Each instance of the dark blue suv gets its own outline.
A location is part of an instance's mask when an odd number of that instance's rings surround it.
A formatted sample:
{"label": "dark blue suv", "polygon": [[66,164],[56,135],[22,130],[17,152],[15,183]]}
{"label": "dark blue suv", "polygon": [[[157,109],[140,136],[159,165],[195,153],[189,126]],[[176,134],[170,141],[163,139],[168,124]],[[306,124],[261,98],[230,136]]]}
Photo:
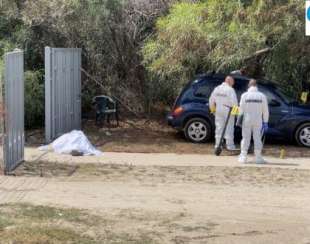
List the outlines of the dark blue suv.
{"label": "dark blue suv", "polygon": [[[224,81],[226,75],[220,74],[207,74],[199,76],[193,81],[189,82],[182,91],[176,100],[172,111],[167,117],[169,125],[180,131],[183,131],[186,138],[195,143],[205,142],[213,138],[215,126],[214,121],[214,117],[209,110],[208,101],[213,89]],[[294,99],[288,96],[278,87],[270,81],[262,80],[258,80],[258,89],[267,96],[269,104],[270,114],[269,129],[267,133],[267,137],[295,141],[300,145],[310,147],[310,106],[300,104]],[[244,93],[247,89],[249,78],[237,75],[232,75],[236,82],[234,87],[238,96],[239,101],[242,93]],[[240,130],[236,130],[240,137]]]}

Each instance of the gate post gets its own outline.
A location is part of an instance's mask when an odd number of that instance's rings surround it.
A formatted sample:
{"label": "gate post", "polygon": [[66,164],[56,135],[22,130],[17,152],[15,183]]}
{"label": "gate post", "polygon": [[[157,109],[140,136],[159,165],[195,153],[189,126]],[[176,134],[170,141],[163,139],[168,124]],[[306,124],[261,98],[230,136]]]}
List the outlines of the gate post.
{"label": "gate post", "polygon": [[46,143],[48,143],[52,141],[52,137],[53,125],[51,117],[52,115],[52,48],[49,47],[45,47],[45,137]]}
{"label": "gate post", "polygon": [[4,127],[4,105],[5,107],[4,100],[4,66],[1,66],[1,62],[0,64],[0,174],[2,174],[3,173],[5,168],[4,159],[4,147],[3,149],[4,143],[4,132],[5,134]]}

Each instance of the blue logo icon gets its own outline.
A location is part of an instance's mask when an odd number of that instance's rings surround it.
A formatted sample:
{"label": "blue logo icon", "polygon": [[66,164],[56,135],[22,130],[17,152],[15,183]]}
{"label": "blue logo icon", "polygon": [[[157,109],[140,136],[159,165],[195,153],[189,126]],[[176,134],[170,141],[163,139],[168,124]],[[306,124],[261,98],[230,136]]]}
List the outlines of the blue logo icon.
{"label": "blue logo icon", "polygon": [[307,18],[309,22],[310,20],[310,7],[308,7],[307,12]]}

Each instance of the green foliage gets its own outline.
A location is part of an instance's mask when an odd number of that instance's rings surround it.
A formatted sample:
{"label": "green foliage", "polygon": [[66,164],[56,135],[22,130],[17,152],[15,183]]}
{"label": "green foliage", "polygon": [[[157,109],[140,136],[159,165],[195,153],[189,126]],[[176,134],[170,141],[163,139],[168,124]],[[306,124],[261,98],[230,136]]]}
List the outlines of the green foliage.
{"label": "green foliage", "polygon": [[[17,48],[24,49],[25,55],[26,83],[25,93],[26,103],[26,127],[43,125],[44,108],[42,70],[44,66],[44,46],[61,47],[83,47],[83,67],[97,79],[104,84],[105,90],[101,90],[93,81],[86,78],[83,82],[83,111],[89,110],[92,96],[96,94],[111,93],[115,95],[122,89],[118,87],[127,83],[134,86],[137,76],[126,72],[137,67],[139,53],[137,51],[139,44],[129,39],[134,31],[128,31],[130,26],[124,24],[128,19],[125,15],[125,7],[122,0],[79,1],[75,0],[40,0],[36,1],[24,0],[11,1],[7,0],[2,0],[0,6],[0,57],[6,52]],[[138,90],[135,86],[131,90]],[[124,53],[128,50],[128,54]]]}
{"label": "green foliage", "polygon": [[28,128],[40,127],[44,125],[44,77],[43,79],[44,70],[40,70],[36,71],[29,71],[25,72],[25,127]]}
{"label": "green foliage", "polygon": [[[197,73],[202,73],[208,70],[218,70],[226,73],[246,65],[250,76],[275,80],[290,92],[296,95],[302,90],[309,88],[310,72],[310,42],[304,35],[304,0],[186,0],[182,1],[172,0],[165,1],[159,0],[89,0],[85,1],[73,0],[19,0],[13,1],[3,0],[0,9],[0,57],[6,52],[18,48],[25,50],[26,86],[26,127],[43,125],[44,106],[43,87],[44,47],[81,47],[83,51],[83,67],[103,86],[99,86],[87,76],[83,76],[83,112],[89,112],[92,97],[98,94],[114,95],[121,99],[123,103],[138,111],[150,111],[159,103],[165,105],[172,103],[181,87]],[[261,50],[268,51],[257,54]]]}
{"label": "green foliage", "polygon": [[[158,84],[173,84],[178,87],[182,87],[195,73],[208,70],[217,70],[225,72],[229,72],[242,66],[247,66],[249,75],[258,78],[264,77],[278,81],[284,86],[289,85],[291,92],[298,92],[309,83],[310,68],[309,45],[304,36],[304,1],[298,0],[287,0],[283,1],[273,0],[266,1],[262,0],[243,1],[239,0],[209,0],[192,3],[178,3],[173,5],[168,15],[158,19],[156,26],[156,33],[147,40],[143,48],[144,62],[152,77],[157,77],[154,81],[159,80]],[[257,54],[261,50],[268,51]]]}
{"label": "green foliage", "polygon": [[202,3],[195,4],[187,3],[179,3],[181,4],[174,5],[168,16],[159,18],[156,25],[157,33],[157,38],[151,38],[145,45],[143,51],[145,59],[144,60],[151,72],[155,72],[162,77],[169,76],[192,75],[201,64],[207,51],[205,43],[206,39],[206,35],[203,22],[204,16],[204,9],[206,8],[206,4]]}
{"label": "green foliage", "polygon": [[159,101],[171,105],[180,87],[199,70],[203,70],[205,64],[204,60],[209,50],[209,46],[205,44],[206,36],[204,21],[206,4],[202,3],[193,4],[184,2],[174,5],[170,11],[170,15],[159,18],[156,24],[156,35],[148,39],[143,48],[144,64],[148,68],[150,80],[148,83],[148,96],[151,104],[155,103]]}
{"label": "green foliage", "polygon": [[121,0],[89,0],[85,1],[71,0],[19,0],[13,1],[3,0],[5,4],[0,7],[0,53],[5,51],[1,46],[1,42],[9,43],[13,49],[17,47],[25,51],[26,70],[39,70],[44,68],[44,46],[59,47],[80,47],[83,51],[83,68],[103,85],[99,86],[87,76],[83,76],[83,102],[82,107],[83,111],[89,112],[91,97],[100,94],[112,95],[121,99],[123,104],[127,104],[136,111],[143,111],[147,86],[145,76],[145,69],[141,64],[142,56],[140,51],[142,43],[152,30],[155,19],[168,8],[167,1],[157,0],[144,0],[140,1],[132,0],[127,1]]}

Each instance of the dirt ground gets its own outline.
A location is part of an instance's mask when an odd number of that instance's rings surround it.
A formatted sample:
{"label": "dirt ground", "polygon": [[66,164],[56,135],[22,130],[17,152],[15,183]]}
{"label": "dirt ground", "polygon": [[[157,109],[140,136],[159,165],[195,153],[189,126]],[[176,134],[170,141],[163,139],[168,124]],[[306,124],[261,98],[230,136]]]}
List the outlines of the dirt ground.
{"label": "dirt ground", "polygon": [[[165,153],[188,154],[213,154],[214,150],[213,142],[201,144],[194,144],[186,141],[182,134],[178,133],[174,130],[166,125],[166,121],[150,120],[143,120],[127,120],[120,122],[120,127],[112,126],[108,126],[100,128],[96,127],[93,121],[88,121],[84,122],[83,129],[91,142],[104,152],[118,152],[141,153]],[[266,143],[264,153],[269,156],[279,157],[283,148],[286,151],[284,156],[291,157],[310,157],[310,150],[307,148],[299,147],[292,143],[288,143],[287,141],[269,141]],[[27,146],[38,146],[44,143],[44,138],[43,131],[39,130],[34,131],[29,131],[27,134]],[[222,155],[229,155],[226,151]]]}
{"label": "dirt ground", "polygon": [[[212,143],[197,145],[186,142],[163,124],[147,121],[139,121],[133,126],[123,122],[121,128],[97,129],[92,126],[83,127],[92,142],[105,152],[102,157],[77,157],[57,155],[53,153],[42,153],[33,147],[39,145],[40,132],[36,132],[33,136],[28,136],[26,155],[27,162],[15,171],[15,177],[0,176],[0,243],[11,243],[12,236],[21,243],[84,243],[185,244],[189,243],[234,244],[280,244],[310,244],[310,172],[309,149],[298,148],[293,145],[286,146],[269,144],[266,152],[268,161],[268,165],[238,164],[236,155],[230,155],[226,152],[223,157],[212,156],[213,148]],[[286,159],[278,159],[281,148],[286,148]],[[14,215],[15,211],[22,214]]]}
{"label": "dirt ground", "polygon": [[[310,182],[310,170],[287,166],[280,168],[248,166],[241,167],[231,166],[211,166],[207,163],[203,166],[194,166],[190,164],[182,166],[170,165],[163,166],[136,162],[117,164],[65,164],[42,161],[25,164],[17,170],[19,177],[0,177],[0,211],[5,213],[10,212],[10,204],[18,204],[19,211],[25,212],[23,204],[27,202],[26,209],[39,207],[43,216],[35,214],[36,219],[32,220],[34,213],[28,213],[26,217],[32,219],[28,220],[24,218],[10,225],[3,221],[5,226],[1,231],[1,217],[0,220],[0,237],[11,241],[9,233],[13,232],[16,240],[25,240],[25,231],[37,240],[44,238],[52,243],[133,243],[137,244],[164,243],[218,243],[222,244],[233,243],[239,244],[258,243],[280,243],[286,244],[299,243],[310,244],[310,196],[309,192]],[[59,228],[64,228],[67,242],[59,240]],[[73,218],[70,214],[66,214],[67,208],[78,215]],[[38,236],[37,231],[39,225],[44,236]],[[80,218],[84,219],[84,223],[71,223]],[[51,211],[41,209],[49,207],[60,209]],[[26,230],[26,221],[32,221]],[[28,241],[19,243],[37,243]],[[74,235],[74,231],[78,231],[78,235]],[[50,228],[42,231],[43,227]]]}

